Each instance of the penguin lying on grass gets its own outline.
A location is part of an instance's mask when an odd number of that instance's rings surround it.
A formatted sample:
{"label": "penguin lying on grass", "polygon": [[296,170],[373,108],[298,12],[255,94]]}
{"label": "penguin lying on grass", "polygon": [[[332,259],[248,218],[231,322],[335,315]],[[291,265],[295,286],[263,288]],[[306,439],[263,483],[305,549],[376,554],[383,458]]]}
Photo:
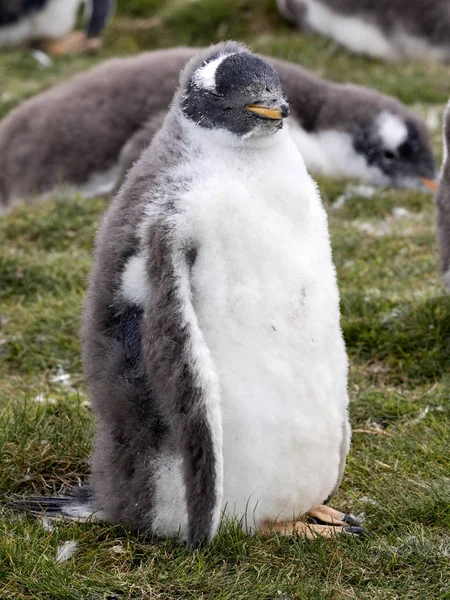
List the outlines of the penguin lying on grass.
{"label": "penguin lying on grass", "polygon": [[43,49],[52,54],[62,54],[75,51],[96,50],[102,44],[98,37],[104,28],[115,4],[114,0],[91,0],[86,2],[88,19],[85,32],[77,32],[71,33],[75,26],[78,10],[83,0],[3,0],[0,4],[0,47],[17,47],[32,43],[38,43]]}
{"label": "penguin lying on grass", "polygon": [[312,30],[331,38],[351,51],[391,61],[415,60],[424,61],[450,62],[450,0],[277,0],[278,7],[283,16],[303,31]]}
{"label": "penguin lying on grass", "polygon": [[[197,51],[188,47],[151,52],[128,58],[110,60],[25,102],[6,117],[0,124],[0,211],[6,212],[13,204],[31,200],[33,196],[48,194],[59,185],[70,186],[86,197],[110,193],[161,125],[177,84],[180,70]],[[309,170],[331,176],[356,178],[372,184],[401,187],[422,187],[432,185],[436,174],[432,149],[425,124],[401,103],[390,97],[360,86],[336,84],[321,80],[295,64],[268,58],[278,72],[291,105],[290,125],[292,134]]]}
{"label": "penguin lying on grass", "polygon": [[321,504],[335,495],[342,477],[350,440],[347,386],[347,358],[339,322],[339,298],[324,207],[285,122],[289,109],[276,71],[270,64],[233,41],[212,47],[193,59],[182,72],[179,88],[162,127],[130,172],[107,212],[97,238],[95,264],[87,296],[82,335],[83,361],[96,420],[91,482],[71,497],[21,500],[14,505],[36,512],[48,506],[48,514],[86,517],[90,514],[160,536],[180,536],[193,548],[215,537],[221,516],[236,517],[251,531],[331,535],[362,532],[356,520]]}
{"label": "penguin lying on grass", "polygon": [[449,156],[450,140],[450,100],[444,113],[443,134],[443,140],[444,154],[438,191],[436,196],[437,218],[437,231],[440,256],[440,267],[445,287],[450,293],[450,160]]}

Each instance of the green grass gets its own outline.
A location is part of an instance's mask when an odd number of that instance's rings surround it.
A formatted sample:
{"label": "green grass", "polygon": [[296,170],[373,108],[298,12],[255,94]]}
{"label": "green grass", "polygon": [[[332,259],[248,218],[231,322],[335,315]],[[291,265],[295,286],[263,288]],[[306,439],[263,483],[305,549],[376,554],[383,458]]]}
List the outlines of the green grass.
{"label": "green grass", "polygon": [[[350,359],[351,420],[355,431],[344,482],[334,505],[365,516],[370,537],[332,541],[249,537],[230,523],[206,550],[191,554],[173,542],[145,539],[124,528],[95,524],[57,524],[50,532],[41,523],[13,513],[2,502],[0,525],[0,600],[194,599],[309,600],[450,600],[450,472],[448,458],[450,443],[450,302],[438,278],[432,197],[418,192],[380,190],[370,199],[355,195],[339,209],[335,203],[348,184],[321,178],[319,184],[329,213],[334,255],[342,297],[342,322]],[[29,208],[19,208],[0,220],[0,492],[3,497],[12,493],[55,493],[87,476],[92,424],[80,363],[78,333],[83,295],[90,267],[93,237],[106,202],[56,198]],[[100,57],[58,58],[48,70],[38,66],[26,50],[0,55],[0,116],[24,99],[110,56],[179,43],[203,44],[237,36],[259,51],[300,62],[324,77],[370,85],[399,97],[423,115],[440,112],[450,93],[449,67],[413,64],[401,67],[353,56],[318,36],[301,37],[279,18],[271,1],[243,0],[155,1],[133,0],[121,5]],[[74,557],[64,564],[55,562],[57,546],[67,539],[80,542]],[[436,152],[441,155],[440,122],[432,131]],[[71,374],[70,382],[53,381],[62,371]]]}

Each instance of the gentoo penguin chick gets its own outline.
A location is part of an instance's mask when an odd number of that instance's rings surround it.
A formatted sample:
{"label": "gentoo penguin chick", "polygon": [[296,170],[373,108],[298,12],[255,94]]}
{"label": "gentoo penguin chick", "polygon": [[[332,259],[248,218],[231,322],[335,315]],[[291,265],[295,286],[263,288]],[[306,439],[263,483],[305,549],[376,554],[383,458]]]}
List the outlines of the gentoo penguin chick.
{"label": "gentoo penguin chick", "polygon": [[[16,47],[32,43],[39,43],[48,53],[59,54],[99,49],[101,43],[99,35],[106,25],[109,16],[115,4],[114,0],[90,0],[86,3],[81,0],[2,0],[0,7],[0,47]],[[72,32],[76,22],[78,9],[83,2],[87,7],[86,32]]]}
{"label": "gentoo penguin chick", "polygon": [[450,62],[450,3],[446,0],[381,0],[360,2],[362,0],[277,0],[278,7],[283,16],[303,31],[312,30],[331,38],[354,53],[360,53],[390,61],[412,60]]}
{"label": "gentoo penguin chick", "polygon": [[[25,102],[6,117],[0,124],[0,211],[6,212],[11,206],[49,193],[60,185],[74,188],[85,197],[110,193],[121,180],[121,176],[150,141],[163,120],[177,84],[180,70],[199,49],[177,48],[152,52],[128,58],[110,60]],[[298,65],[274,59],[268,59],[277,70],[291,106],[290,124],[292,133],[309,171],[339,178],[346,177],[355,178],[372,184],[401,187],[424,187],[423,179],[432,181],[436,175],[432,149],[425,123],[395,99],[359,86],[326,82],[316,77]]]}
{"label": "gentoo penguin chick", "polygon": [[[91,483],[93,509],[101,511],[102,517],[162,536],[179,536],[193,547],[214,537],[222,514],[236,517],[251,531],[276,529],[283,533],[359,533],[361,527],[347,527],[354,520],[320,504],[335,494],[342,476],[350,440],[347,406],[347,359],[339,321],[339,298],[325,214],[319,195],[284,122],[289,110],[275,68],[239,44],[230,41],[210,48],[191,61],[181,74],[180,85],[163,126],[133,168],[109,209],[96,239],[95,264],[87,296],[82,333],[83,362],[96,419]],[[86,513],[89,503],[62,498],[60,505],[64,514]],[[51,514],[58,510],[58,499],[48,500]],[[320,522],[306,523],[307,513]]]}
{"label": "gentoo penguin chick", "polygon": [[438,191],[436,196],[437,218],[437,233],[440,255],[440,269],[446,289],[450,292],[450,160],[449,156],[450,138],[450,100],[444,113],[443,136],[443,140],[444,154]]}

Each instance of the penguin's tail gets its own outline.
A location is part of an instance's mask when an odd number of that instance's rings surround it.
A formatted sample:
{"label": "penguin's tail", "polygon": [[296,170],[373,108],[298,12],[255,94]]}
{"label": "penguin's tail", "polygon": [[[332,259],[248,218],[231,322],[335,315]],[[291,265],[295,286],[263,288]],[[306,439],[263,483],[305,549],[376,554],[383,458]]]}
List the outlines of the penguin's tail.
{"label": "penguin's tail", "polygon": [[22,497],[16,496],[9,500],[8,506],[14,510],[22,511],[30,515],[56,520],[59,519],[66,519],[81,522],[89,520],[97,521],[106,520],[103,511],[99,510],[94,506],[92,490],[87,484],[70,489],[65,495],[50,497],[38,496]]}

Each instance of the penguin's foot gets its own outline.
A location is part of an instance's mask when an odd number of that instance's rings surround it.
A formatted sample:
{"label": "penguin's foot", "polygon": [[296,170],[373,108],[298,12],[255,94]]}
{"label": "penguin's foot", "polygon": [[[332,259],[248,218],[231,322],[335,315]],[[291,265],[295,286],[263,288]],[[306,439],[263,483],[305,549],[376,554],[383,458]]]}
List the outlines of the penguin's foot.
{"label": "penguin's foot", "polygon": [[298,521],[272,523],[265,525],[259,532],[265,537],[269,537],[271,534],[276,533],[287,536],[298,535],[307,539],[314,539],[318,537],[333,538],[339,535],[360,535],[364,530],[359,526],[353,526],[327,525],[307,522],[303,520]]}
{"label": "penguin's foot", "polygon": [[361,523],[356,518],[336,510],[328,506],[322,505],[307,512],[306,516],[311,524],[320,524],[345,527],[351,526],[356,527],[361,527]]}
{"label": "penguin's foot", "polygon": [[261,530],[262,535],[267,536],[274,532],[288,536],[296,534],[304,537],[308,539],[313,539],[319,536],[329,538],[335,537],[342,534],[353,535],[359,535],[365,533],[359,521],[351,516],[326,506],[322,505],[308,512],[297,521],[266,523]]}
{"label": "penguin's foot", "polygon": [[85,32],[81,31],[76,31],[70,33],[62,39],[54,40],[50,40],[48,39],[41,42],[40,46],[46,53],[56,56],[70,54],[79,54],[83,53],[96,52],[100,50],[102,46],[102,42],[101,38],[88,38]]}

